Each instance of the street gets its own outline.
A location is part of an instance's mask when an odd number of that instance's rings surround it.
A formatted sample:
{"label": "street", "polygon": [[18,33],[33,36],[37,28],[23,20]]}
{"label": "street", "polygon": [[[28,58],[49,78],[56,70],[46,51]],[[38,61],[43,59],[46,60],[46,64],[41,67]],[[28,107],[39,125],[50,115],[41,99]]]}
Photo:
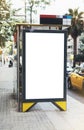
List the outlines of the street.
{"label": "street", "polygon": [[66,81],[67,93],[68,95],[77,100],[84,104],[84,92],[81,91],[75,88],[71,89],[68,89],[68,85],[67,78],[66,76]]}
{"label": "street", "polygon": [[72,90],[68,90],[68,95],[77,100],[84,104],[84,93],[81,91],[74,88]]}

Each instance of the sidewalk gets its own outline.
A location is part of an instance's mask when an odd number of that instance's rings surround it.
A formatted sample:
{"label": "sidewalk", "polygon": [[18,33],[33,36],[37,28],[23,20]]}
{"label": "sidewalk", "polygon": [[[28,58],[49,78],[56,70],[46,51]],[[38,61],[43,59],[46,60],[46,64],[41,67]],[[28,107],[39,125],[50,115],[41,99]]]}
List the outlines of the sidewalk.
{"label": "sidewalk", "polygon": [[34,107],[31,108],[29,112],[25,112],[25,113],[16,111],[18,108],[16,100],[12,97],[14,82],[16,81],[12,80],[10,81],[0,81],[0,130],[83,130],[84,128],[84,104],[83,104],[78,101],[67,95],[67,111],[61,111],[55,106],[51,103],[50,102],[44,103],[46,102],[41,103],[37,103]]}

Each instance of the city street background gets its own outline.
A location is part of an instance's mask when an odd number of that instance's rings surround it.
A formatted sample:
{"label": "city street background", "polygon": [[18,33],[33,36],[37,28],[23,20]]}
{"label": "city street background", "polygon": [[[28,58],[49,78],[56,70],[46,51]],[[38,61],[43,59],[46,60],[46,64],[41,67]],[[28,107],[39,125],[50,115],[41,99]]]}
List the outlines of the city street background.
{"label": "city street background", "polygon": [[[73,0],[68,0],[63,1],[59,0],[59,1],[55,0],[54,2],[51,2],[51,5],[46,5],[46,9],[40,8],[40,6],[39,5],[34,7],[34,4],[33,6],[35,10],[35,12],[32,17],[31,17],[34,10],[32,10],[32,2],[34,3],[36,1],[22,0],[17,0],[19,1],[13,0],[12,0],[8,2],[12,2],[13,5],[12,5],[5,3],[9,0],[1,0],[0,5],[0,130],[53,130],[83,130],[84,128],[84,94],[80,91],[73,88],[72,90],[68,90],[68,88],[66,88],[67,100],[66,99],[67,105],[67,109],[66,111],[62,111],[50,102],[39,102],[35,105],[28,111],[26,112],[22,112],[17,109],[21,106],[19,106],[19,101],[18,103],[17,94],[19,98],[19,96],[17,93],[17,58],[19,58],[20,62],[20,66],[19,65],[18,68],[18,72],[21,76],[22,69],[21,68],[23,64],[22,59],[23,52],[22,45],[23,38],[22,37],[22,29],[26,29],[27,28],[23,26],[25,25],[17,26],[16,28],[17,23],[23,24],[24,23],[25,24],[25,22],[30,23],[34,23],[38,24],[40,19],[40,14],[64,15],[67,13],[72,16],[74,16],[74,12],[75,10],[79,17],[79,13],[80,11],[84,11],[84,0],[76,0],[73,4]],[[80,22],[80,27],[78,23],[77,14],[75,17],[75,23],[69,26],[73,27],[72,33],[69,35],[71,36],[67,38],[67,63],[69,62],[71,68],[75,60],[74,61],[75,52],[77,51],[80,55],[82,51],[84,51],[83,47],[84,47],[84,41],[82,44],[82,41],[84,37],[84,33],[82,32],[80,37],[77,35],[76,39],[73,37],[71,37],[73,34],[73,29],[74,31],[74,35],[75,37],[76,31],[79,35],[80,34],[79,32],[84,31],[83,25],[84,21],[84,13],[82,17],[82,19],[79,19],[81,23]],[[22,79],[19,83],[18,88],[22,90],[21,85],[21,84]],[[59,30],[61,28],[59,27],[55,27],[51,29]],[[67,11],[71,8],[73,13],[72,14]],[[73,49],[77,43],[77,48],[77,50]],[[74,44],[74,40],[78,40],[76,44]],[[66,86],[68,86],[67,79],[66,81]],[[21,10],[17,11],[18,8],[21,8]],[[55,84],[59,87],[62,85]],[[60,78],[60,74],[59,77],[59,81],[61,81]],[[58,44],[60,40],[59,38],[58,42]],[[63,23],[60,25],[63,26]],[[61,47],[62,46],[60,46],[59,51]],[[42,5],[43,3],[39,4]],[[19,49],[20,46],[20,51]],[[78,31],[77,30],[78,27]],[[17,56],[18,53],[18,57]]]}

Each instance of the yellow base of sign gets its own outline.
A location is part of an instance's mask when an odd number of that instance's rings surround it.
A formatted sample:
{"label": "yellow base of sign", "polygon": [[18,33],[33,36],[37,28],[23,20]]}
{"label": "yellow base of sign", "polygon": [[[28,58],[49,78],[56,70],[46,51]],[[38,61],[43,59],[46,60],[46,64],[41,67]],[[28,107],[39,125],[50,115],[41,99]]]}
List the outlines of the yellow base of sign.
{"label": "yellow base of sign", "polygon": [[[66,101],[57,101],[52,103],[57,106],[60,110],[66,111],[67,108]],[[28,103],[24,102],[26,103],[22,103],[22,112],[26,112],[27,111],[33,106],[37,103],[33,102],[26,102]]]}
{"label": "yellow base of sign", "polygon": [[52,102],[61,110],[66,111],[67,109],[67,105],[66,101],[55,101],[57,102]]}
{"label": "yellow base of sign", "polygon": [[30,102],[28,103],[22,103],[22,112],[26,112],[28,110],[37,103],[33,102]]}

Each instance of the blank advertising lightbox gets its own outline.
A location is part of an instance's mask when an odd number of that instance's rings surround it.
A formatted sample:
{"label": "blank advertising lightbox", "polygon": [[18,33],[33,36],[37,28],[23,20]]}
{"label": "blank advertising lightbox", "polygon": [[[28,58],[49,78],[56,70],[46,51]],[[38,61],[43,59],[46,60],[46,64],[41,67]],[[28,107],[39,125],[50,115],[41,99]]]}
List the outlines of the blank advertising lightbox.
{"label": "blank advertising lightbox", "polygon": [[23,30],[23,57],[22,55],[23,63],[23,100],[26,101],[37,101],[35,102],[42,101],[50,101],[65,100],[66,96],[66,53],[66,33],[67,35],[66,31],[48,30]]}

